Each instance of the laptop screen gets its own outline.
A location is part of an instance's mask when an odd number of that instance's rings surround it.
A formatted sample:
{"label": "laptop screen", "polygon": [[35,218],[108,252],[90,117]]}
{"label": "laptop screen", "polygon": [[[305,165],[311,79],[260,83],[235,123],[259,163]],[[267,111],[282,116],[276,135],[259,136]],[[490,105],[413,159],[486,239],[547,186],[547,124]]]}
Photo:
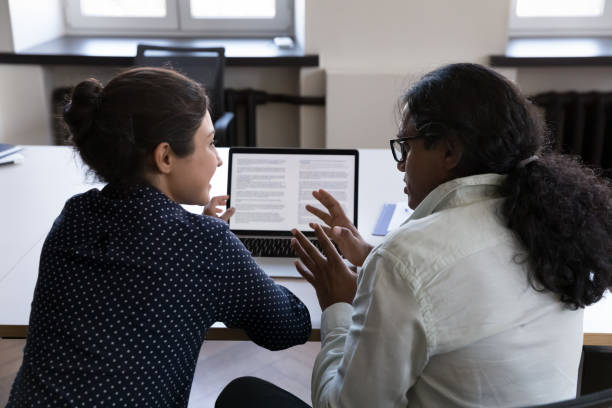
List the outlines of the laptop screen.
{"label": "laptop screen", "polygon": [[296,228],[313,237],[314,233],[308,222],[323,222],[305,209],[306,203],[326,210],[312,195],[313,190],[324,189],[331,193],[340,203],[348,217],[356,225],[357,216],[358,150],[321,149],[230,148],[229,154],[228,193],[231,199],[228,204],[236,208],[236,212],[230,220],[230,228],[235,234],[250,235],[291,235],[291,229]]}

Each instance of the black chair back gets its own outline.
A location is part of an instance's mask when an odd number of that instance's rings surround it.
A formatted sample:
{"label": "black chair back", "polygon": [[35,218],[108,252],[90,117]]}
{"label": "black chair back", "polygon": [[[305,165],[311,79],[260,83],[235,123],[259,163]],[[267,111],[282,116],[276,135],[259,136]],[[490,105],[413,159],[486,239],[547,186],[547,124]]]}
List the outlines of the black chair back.
{"label": "black chair back", "polygon": [[527,407],[525,408],[612,408],[612,389],[608,389],[596,393],[588,394],[572,400],[568,400],[549,404]]}
{"label": "black chair back", "polygon": [[586,395],[608,389],[612,389],[612,346],[583,346],[583,355],[580,379],[580,395]]}
{"label": "black chair back", "polygon": [[152,66],[157,67],[168,66],[180,72],[202,84],[206,89],[213,105],[211,111],[214,121],[224,113],[224,102],[223,98],[224,86],[225,48],[189,48],[139,44],[137,48],[136,65],[141,66]]}
{"label": "black chair back", "polygon": [[137,66],[167,67],[172,68],[179,72],[200,83],[205,87],[210,100],[210,108],[211,116],[215,126],[218,145],[226,146],[230,144],[231,139],[228,133],[228,128],[234,117],[233,113],[225,113],[224,88],[225,48],[203,48],[166,46],[139,44],[137,48],[137,54],[135,60]]}

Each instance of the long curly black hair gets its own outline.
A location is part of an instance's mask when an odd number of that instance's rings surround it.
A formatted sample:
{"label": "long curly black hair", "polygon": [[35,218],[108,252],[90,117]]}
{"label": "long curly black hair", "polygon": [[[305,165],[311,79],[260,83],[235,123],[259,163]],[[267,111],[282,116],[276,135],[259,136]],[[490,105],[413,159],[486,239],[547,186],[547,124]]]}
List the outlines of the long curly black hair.
{"label": "long curly black hair", "polygon": [[[429,128],[423,136],[428,147],[453,133],[463,145],[463,156],[456,170],[459,177],[485,173],[507,174],[502,190],[505,197],[501,210],[508,227],[513,230],[527,250],[527,255],[516,261],[529,263],[529,280],[533,288],[540,291],[549,290],[559,295],[562,302],[573,308],[583,307],[598,301],[612,282],[612,189],[610,181],[599,176],[597,171],[582,164],[579,159],[555,152],[550,148],[546,127],[539,113],[511,82],[495,72],[481,65],[463,63],[444,66],[427,74],[402,96],[403,121],[414,120],[417,129]],[[444,124],[433,128],[422,125],[432,122]]]}

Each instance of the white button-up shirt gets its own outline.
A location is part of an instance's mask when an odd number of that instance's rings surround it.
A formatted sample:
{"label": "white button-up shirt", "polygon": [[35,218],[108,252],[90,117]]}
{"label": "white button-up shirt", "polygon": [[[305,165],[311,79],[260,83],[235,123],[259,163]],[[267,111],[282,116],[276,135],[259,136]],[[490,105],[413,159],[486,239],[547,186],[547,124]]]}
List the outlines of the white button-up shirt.
{"label": "white button-up shirt", "polygon": [[405,223],[369,254],[360,273],[357,292],[353,304],[337,303],[327,308],[322,315],[322,349],[316,360],[312,380],[312,398],[314,407],[480,407],[519,406],[550,402],[575,397],[582,342],[582,310],[570,310],[552,293],[535,291],[528,283],[526,263],[521,263],[526,251],[501,218],[498,188],[505,176],[494,174],[484,174],[452,180],[439,186],[429,194]]}

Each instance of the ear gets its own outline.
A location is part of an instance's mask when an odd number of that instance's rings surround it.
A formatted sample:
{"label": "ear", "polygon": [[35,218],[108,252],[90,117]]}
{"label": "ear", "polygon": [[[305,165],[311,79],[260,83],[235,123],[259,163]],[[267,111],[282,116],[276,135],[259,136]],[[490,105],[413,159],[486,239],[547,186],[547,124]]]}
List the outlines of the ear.
{"label": "ear", "polygon": [[456,136],[451,134],[446,139],[444,156],[444,160],[445,166],[448,171],[451,171],[456,168],[459,164],[461,160],[463,152],[463,145]]}
{"label": "ear", "polygon": [[163,174],[167,174],[171,172],[174,162],[174,155],[172,150],[170,146],[167,142],[162,142],[156,146],[153,152],[153,159],[154,169],[158,171]]}

